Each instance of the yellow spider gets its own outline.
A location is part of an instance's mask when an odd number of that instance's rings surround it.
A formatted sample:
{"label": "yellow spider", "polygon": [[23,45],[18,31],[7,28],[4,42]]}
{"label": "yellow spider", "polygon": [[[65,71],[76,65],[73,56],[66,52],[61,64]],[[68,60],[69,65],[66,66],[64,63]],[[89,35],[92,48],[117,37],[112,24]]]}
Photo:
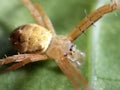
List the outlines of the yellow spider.
{"label": "yellow spider", "polygon": [[73,43],[74,40],[79,36],[90,26],[96,21],[100,18],[105,14],[117,9],[120,8],[120,0],[114,0],[107,4],[99,8],[92,13],[85,17],[69,34],[65,36],[61,35],[60,36],[56,35],[56,33],[49,18],[47,16],[43,10],[38,4],[34,4],[32,3],[28,0],[22,0],[22,1],[29,10],[34,18],[37,22],[39,24],[27,24],[19,27],[13,31],[10,37],[10,39],[13,45],[20,53],[21,54],[11,56],[0,60],[0,65],[3,65],[14,62],[16,63],[6,69],[7,70],[14,70],[19,68],[28,63],[33,62],[39,61],[41,60],[54,59],[57,64],[63,72],[69,79],[73,85],[76,90],[80,90],[80,87],[81,83],[82,83],[86,90],[90,90],[91,89],[87,82],[79,72],[76,67],[80,65],[84,57],[84,53],[77,49]]}

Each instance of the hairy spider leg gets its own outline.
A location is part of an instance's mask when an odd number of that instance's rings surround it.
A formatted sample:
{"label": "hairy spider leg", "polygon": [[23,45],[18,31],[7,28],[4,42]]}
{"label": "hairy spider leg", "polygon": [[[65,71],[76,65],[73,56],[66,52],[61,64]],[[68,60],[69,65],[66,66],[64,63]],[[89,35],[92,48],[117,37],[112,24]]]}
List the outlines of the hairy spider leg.
{"label": "hairy spider leg", "polygon": [[92,13],[87,16],[74,28],[73,29],[68,35],[68,38],[71,40],[69,41],[73,41],[79,36],[89,27],[99,19],[105,14],[113,11],[117,9],[118,9],[118,5],[115,3],[111,2],[111,3],[105,5],[99,8]]}
{"label": "hairy spider leg", "polygon": [[57,60],[56,61],[57,64],[64,73],[69,79],[75,88],[77,90],[81,90],[81,87],[82,83],[85,89],[86,90],[91,90],[90,87],[87,82],[84,78],[79,72],[69,61],[69,60],[66,59],[68,58],[62,57],[61,59]]}
{"label": "hairy spider leg", "polygon": [[[44,25],[43,24],[39,24],[47,28],[48,30],[51,31],[53,35],[56,35],[54,28],[49,18],[46,14],[40,5],[37,4],[32,4],[32,2],[30,0],[22,0],[24,4],[28,8],[34,18],[35,18],[35,20],[38,22],[38,24],[41,23],[41,22],[44,23]],[[39,17],[42,18],[39,20]],[[38,16],[39,15],[39,17]],[[41,17],[40,16],[41,16]],[[38,19],[38,20],[37,20]],[[39,21],[38,20],[39,20]]]}
{"label": "hairy spider leg", "polygon": [[21,0],[23,3],[29,10],[35,20],[39,25],[44,26],[45,26],[44,21],[43,23],[42,18],[39,13],[34,6],[29,0]]}
{"label": "hairy spider leg", "polygon": [[11,56],[4,59],[1,59],[0,61],[0,65],[8,64],[14,62],[16,63],[6,69],[5,70],[5,71],[14,70],[19,68],[26,64],[31,63],[29,62],[34,62],[43,60],[47,60],[49,58],[45,55],[35,54],[20,54],[12,56]]}
{"label": "hairy spider leg", "polygon": [[56,33],[50,19],[49,18],[44,11],[40,5],[36,3],[35,5],[34,3],[34,7],[36,7],[36,8],[39,12],[43,19],[44,24],[45,22],[45,27],[53,33],[53,35],[56,35]]}

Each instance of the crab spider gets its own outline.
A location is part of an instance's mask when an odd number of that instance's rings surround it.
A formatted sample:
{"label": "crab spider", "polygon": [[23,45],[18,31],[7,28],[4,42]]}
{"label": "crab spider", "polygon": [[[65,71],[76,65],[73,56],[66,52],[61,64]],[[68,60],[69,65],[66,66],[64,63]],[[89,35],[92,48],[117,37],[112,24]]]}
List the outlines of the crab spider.
{"label": "crab spider", "polygon": [[21,54],[10,56],[0,60],[0,65],[3,65],[15,62],[12,66],[9,67],[5,70],[14,70],[19,68],[26,64],[31,63],[29,62],[34,62],[42,60],[53,59],[55,60],[57,64],[63,72],[69,79],[75,88],[76,90],[80,90],[80,84],[82,83],[86,90],[90,90],[90,87],[87,82],[77,69],[77,66],[80,66],[80,64],[82,61],[84,57],[84,55],[80,50],[76,49],[75,45],[73,43],[74,40],[78,37],[90,26],[96,21],[101,18],[104,14],[111,12],[119,8],[120,6],[120,0],[114,0],[108,4],[105,5],[99,8],[92,13],[85,17],[69,34],[65,36],[61,35],[60,36],[56,35],[56,33],[49,18],[47,16],[43,10],[40,6],[41,5],[31,3],[29,0],[22,0],[22,1],[29,10],[34,18],[38,24],[28,24],[20,26],[11,33],[10,39],[13,45],[20,53]]}

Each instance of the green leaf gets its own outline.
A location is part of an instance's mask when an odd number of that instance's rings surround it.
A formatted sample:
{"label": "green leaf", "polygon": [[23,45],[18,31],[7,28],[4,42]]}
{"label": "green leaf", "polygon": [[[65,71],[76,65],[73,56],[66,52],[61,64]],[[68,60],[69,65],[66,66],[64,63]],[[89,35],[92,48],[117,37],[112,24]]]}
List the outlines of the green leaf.
{"label": "green leaf", "polygon": [[[119,56],[120,51],[119,48],[120,44],[119,39],[119,29],[120,29],[119,25],[120,19],[119,21],[119,16],[120,16],[118,12],[118,16],[115,16],[115,12],[110,14],[106,15],[100,21],[95,24],[94,30],[93,31],[93,25],[86,34],[81,35],[75,42],[75,43],[80,50],[86,53],[86,60],[82,67],[80,68],[81,72],[91,83],[94,90],[119,90],[120,86],[119,77],[120,73],[119,72],[119,62],[120,54]],[[72,85],[65,75],[64,75],[56,64],[54,60],[42,61],[29,64],[20,69],[1,74],[0,75],[0,89],[3,90],[74,90],[73,86]],[[96,1],[94,0],[89,0],[91,1],[85,0],[51,0],[33,0],[33,2],[36,2],[40,4],[50,18],[53,24],[58,35],[65,35],[71,31],[73,27],[81,21],[86,15],[85,10],[87,11],[87,14],[91,12],[96,5]],[[9,56],[12,55],[17,54],[17,53],[12,46],[9,41],[8,38],[11,32],[17,27],[24,24],[31,23],[36,23],[32,17],[28,10],[20,1],[21,0],[1,0],[0,5],[0,57],[3,58],[5,54]],[[101,3],[104,4],[104,2]]]}
{"label": "green leaf", "polygon": [[91,60],[92,64],[92,83],[94,90],[119,90],[120,88],[120,69],[119,71],[120,65],[120,47],[119,49],[120,43],[120,34],[119,36],[120,30],[120,24],[119,26],[120,20],[120,15],[119,10],[118,10],[106,15],[100,20],[96,23],[96,26],[91,34],[92,34],[91,43],[91,48],[90,50],[92,51],[90,55]]}

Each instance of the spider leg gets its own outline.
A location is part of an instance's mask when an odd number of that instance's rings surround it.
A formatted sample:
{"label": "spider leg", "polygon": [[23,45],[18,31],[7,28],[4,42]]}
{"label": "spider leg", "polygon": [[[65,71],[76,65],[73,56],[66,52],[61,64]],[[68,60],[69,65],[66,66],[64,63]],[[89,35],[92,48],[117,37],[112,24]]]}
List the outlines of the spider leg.
{"label": "spider leg", "polygon": [[43,22],[41,17],[39,13],[34,6],[30,1],[31,0],[21,0],[26,7],[28,8],[32,15],[35,20],[39,25],[44,26],[44,22]]}
{"label": "spider leg", "polygon": [[42,17],[43,19],[44,24],[45,22],[45,27],[53,33],[54,36],[56,34],[53,26],[50,19],[49,18],[44,11],[41,6],[36,3],[35,5],[34,3],[34,6],[38,11]]}
{"label": "spider leg", "polygon": [[12,65],[6,69],[4,70],[6,71],[15,70],[31,62],[31,59],[29,58],[27,58],[23,60]]}
{"label": "spider leg", "polygon": [[31,62],[37,62],[35,61],[45,60],[49,58],[45,55],[33,54],[19,54],[21,55],[16,55],[9,57],[6,58],[1,60],[0,63],[0,65],[6,64],[14,62],[17,62],[6,69],[2,71],[2,73],[7,71],[14,70],[15,70]]}
{"label": "spider leg", "polygon": [[81,84],[83,84],[85,88],[85,90],[91,90],[90,87],[87,82],[84,78],[78,71],[66,58],[63,58],[59,60],[56,60],[56,62],[60,68],[69,79],[75,88],[77,90],[81,90],[81,86],[80,88]]}
{"label": "spider leg", "polygon": [[27,58],[28,58],[32,61],[30,62],[34,62],[40,60],[45,60],[49,58],[45,55],[35,54],[17,54],[19,55],[15,55],[2,59],[0,59],[0,65],[8,64],[14,62],[20,62]]}
{"label": "spider leg", "polygon": [[80,35],[89,27],[99,19],[105,14],[113,11],[117,9],[118,9],[118,4],[112,2],[110,3],[105,5],[99,8],[92,13],[87,16],[74,28],[73,29],[68,35],[68,38],[72,41],[73,41]]}
{"label": "spider leg", "polygon": [[[54,28],[50,20],[47,15],[46,15],[44,11],[40,6],[41,5],[35,4],[31,4],[33,3],[29,0],[22,0],[22,1],[24,4],[29,10],[34,18],[37,22],[39,24],[45,27],[53,33],[53,35],[56,35]],[[41,16],[40,17],[40,15],[41,15]]]}

